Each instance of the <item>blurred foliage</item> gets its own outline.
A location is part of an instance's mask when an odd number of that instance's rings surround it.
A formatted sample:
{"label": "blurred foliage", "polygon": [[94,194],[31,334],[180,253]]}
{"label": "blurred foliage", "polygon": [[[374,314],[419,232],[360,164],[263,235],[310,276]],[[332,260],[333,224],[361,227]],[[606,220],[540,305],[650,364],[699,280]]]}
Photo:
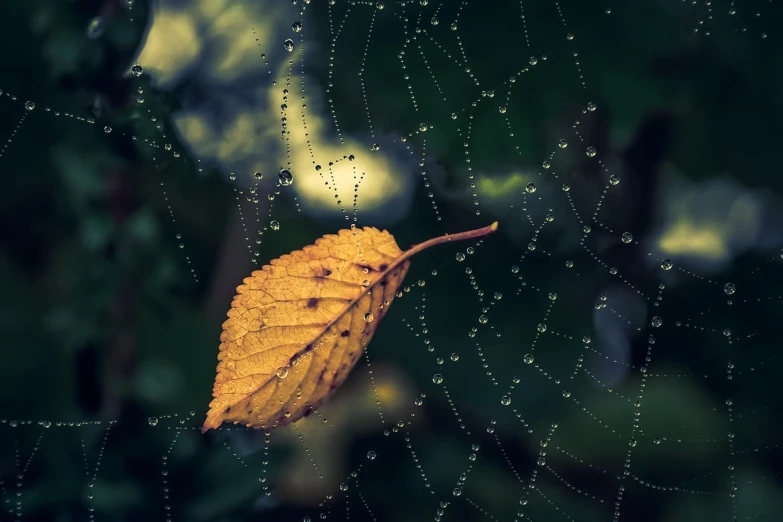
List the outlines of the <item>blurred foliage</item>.
{"label": "blurred foliage", "polygon": [[[217,168],[197,166],[194,157],[175,162],[147,144],[170,127],[179,93],[160,91],[144,76],[145,109],[157,117],[153,123],[139,109],[129,67],[152,15],[144,3],[77,1],[3,2],[0,128],[9,142],[0,158],[0,289],[3,348],[0,358],[0,477],[6,518],[22,499],[21,520],[83,520],[92,508],[98,521],[172,517],[176,520],[289,520],[318,515],[319,488],[307,493],[315,474],[295,432],[273,435],[268,474],[275,496],[263,497],[258,480],[264,457],[264,434],[230,430],[203,437],[194,429],[209,403],[220,329],[234,288],[253,267],[243,243],[234,188]],[[429,396],[410,429],[412,448],[432,488],[426,488],[404,442],[381,432],[366,368],[357,368],[328,416],[335,426],[328,445],[312,440],[324,431],[308,431],[309,444],[332,492],[349,471],[363,465],[360,490],[378,520],[430,520],[442,499],[451,502],[443,520],[480,520],[487,516],[463,500],[468,498],[496,517],[513,518],[522,495],[530,499],[523,511],[533,520],[605,520],[610,517],[626,454],[641,376],[631,373],[612,396],[585,377],[567,383],[587,412],[562,398],[563,384],[580,355],[582,335],[595,329],[590,314],[596,295],[612,283],[606,269],[562,238],[542,237],[538,246],[552,255],[524,260],[529,287],[517,297],[518,277],[509,271],[526,247],[512,234],[488,238],[466,263],[457,263],[451,246],[423,253],[414,262],[407,281],[428,280],[396,304],[369,350],[391,403],[409,405],[422,390]],[[610,15],[594,3],[562,0],[556,4],[526,2],[527,28],[538,52],[524,48],[516,6],[491,1],[464,4],[461,36],[478,85],[464,90],[466,75],[409,24],[406,69],[419,103],[438,132],[429,133],[427,148],[446,173],[437,185],[442,223],[435,222],[426,189],[418,189],[411,214],[392,230],[402,248],[435,235],[482,226],[511,212],[486,202],[477,218],[471,204],[462,137],[448,125],[452,110],[494,95],[472,113],[470,143],[472,173],[489,176],[536,169],[588,99],[603,108],[580,135],[627,169],[625,199],[608,211],[622,231],[631,222],[638,237],[652,232],[660,171],[673,165],[692,180],[710,180],[727,171],[748,186],[783,192],[779,171],[783,81],[779,44],[779,4],[743,5],[741,22],[713,6],[709,37],[692,31],[706,15],[683,2],[616,2]],[[749,252],[718,277],[749,289],[743,299],[770,298],[770,302],[725,313],[720,287],[687,277],[666,296],[667,315],[756,334],[749,343],[727,347],[720,335],[705,336],[696,328],[661,328],[652,354],[654,373],[687,376],[650,378],[643,389],[642,428],[632,454],[632,472],[650,483],[689,490],[665,491],[628,479],[621,509],[623,520],[707,521],[754,514],[753,520],[779,520],[783,507],[780,396],[777,392],[781,270],[752,271],[770,258]],[[378,16],[366,71],[370,110],[380,132],[398,136],[418,127],[398,58],[404,38],[398,18]],[[367,133],[361,87],[349,65],[362,63],[371,11],[358,8],[341,36],[332,97],[345,133]],[[262,262],[305,245],[345,223],[301,217],[285,197],[275,205],[285,231],[263,246]],[[603,184],[579,150],[567,159],[578,210],[589,216]],[[609,248],[600,254],[654,296],[658,279],[644,270],[644,254]],[[561,301],[546,321],[560,331],[538,347],[535,360],[551,379],[519,364],[548,305],[546,292],[557,292]],[[309,6],[317,27],[320,57],[311,61],[312,73],[323,86],[328,80],[329,21],[324,1]],[[467,332],[495,290],[503,293],[487,331],[476,336],[500,387],[487,378]],[[459,417],[431,379],[439,367],[420,339],[421,315],[442,358],[458,351],[460,364],[447,363],[446,385]],[[538,491],[523,487],[535,468],[542,437],[558,423],[546,460],[562,479],[583,489],[587,496],[572,490],[553,475],[538,470]],[[474,442],[483,447],[459,498],[451,495]],[[629,364],[643,364],[649,331],[632,335]],[[518,77],[507,113],[513,138],[497,117],[512,74]],[[558,8],[573,21],[579,57],[562,34]],[[523,376],[513,395],[514,416],[498,399],[515,374]],[[530,55],[537,55],[541,75],[518,71]],[[469,264],[484,295],[483,305],[463,273]],[[359,500],[351,497],[351,519],[370,519]],[[428,45],[430,72],[417,55],[417,44]],[[329,517],[343,519],[341,500],[335,495]],[[742,414],[727,416],[726,397],[731,397]],[[170,498],[165,498],[162,482],[165,455]],[[9,419],[30,419],[32,424],[10,428]],[[35,100],[36,110],[25,113],[22,101]],[[734,380],[724,379],[728,363],[735,365]],[[42,429],[38,420],[67,423]],[[736,500],[729,496],[733,481],[740,485]],[[70,420],[104,422],[70,427]],[[565,259],[573,260],[577,269],[564,271]]]}

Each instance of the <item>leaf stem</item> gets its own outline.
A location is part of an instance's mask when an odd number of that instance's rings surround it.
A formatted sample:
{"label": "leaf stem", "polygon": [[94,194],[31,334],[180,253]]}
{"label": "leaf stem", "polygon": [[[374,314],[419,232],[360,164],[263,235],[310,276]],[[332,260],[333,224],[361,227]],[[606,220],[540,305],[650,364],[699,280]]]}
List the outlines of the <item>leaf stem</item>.
{"label": "leaf stem", "polygon": [[483,237],[488,235],[497,231],[499,225],[497,221],[490,225],[482,228],[455,234],[448,234],[430,239],[422,243],[415,245],[404,253],[398,261],[402,261],[420,252],[433,246],[454,241],[459,241]]}

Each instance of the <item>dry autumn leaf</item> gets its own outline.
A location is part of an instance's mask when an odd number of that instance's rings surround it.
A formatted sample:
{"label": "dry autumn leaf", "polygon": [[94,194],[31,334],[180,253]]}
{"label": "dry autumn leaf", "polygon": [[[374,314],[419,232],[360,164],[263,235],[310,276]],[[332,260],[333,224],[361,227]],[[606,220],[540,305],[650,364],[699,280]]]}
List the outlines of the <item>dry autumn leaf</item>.
{"label": "dry autumn leaf", "polygon": [[268,429],[294,422],[315,410],[344,382],[386,313],[407,272],[413,255],[437,244],[485,236],[497,230],[496,222],[487,227],[457,234],[436,237],[402,252],[391,233],[370,227],[340,230],[336,235],[327,235],[310,245],[274,260],[260,270],[254,272],[239,286],[223,327],[212,401],[201,433],[227,422]]}

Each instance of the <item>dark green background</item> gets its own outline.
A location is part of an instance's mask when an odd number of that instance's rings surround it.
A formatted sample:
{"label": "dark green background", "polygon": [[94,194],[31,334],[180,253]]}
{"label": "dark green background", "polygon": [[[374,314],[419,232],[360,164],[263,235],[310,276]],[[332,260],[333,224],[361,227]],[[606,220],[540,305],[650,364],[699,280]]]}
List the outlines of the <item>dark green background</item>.
{"label": "dark green background", "polygon": [[[236,197],[225,173],[209,167],[199,174],[191,161],[165,161],[142,142],[160,139],[151,122],[135,117],[136,80],[125,75],[148,23],[147,5],[134,5],[134,23],[118,3],[29,1],[4,3],[0,10],[0,139],[13,138],[0,160],[0,418],[34,421],[15,428],[0,423],[0,475],[4,508],[11,508],[22,490],[22,520],[85,520],[91,504],[97,520],[165,520],[160,466],[181,417],[189,428],[200,424],[210,397],[220,328],[234,288],[252,268],[241,238],[231,238],[237,227]],[[360,490],[378,520],[432,520],[441,499],[451,501],[442,520],[486,520],[466,497],[500,521],[514,518],[521,495],[531,499],[524,511],[532,520],[610,520],[639,388],[638,370],[616,389],[629,401],[606,393],[583,375],[568,385],[583,406],[622,436],[614,436],[561,395],[562,388],[520,361],[547,306],[546,292],[558,292],[559,303],[547,324],[561,334],[541,337],[536,360],[554,378],[568,378],[580,353],[582,335],[593,333],[592,305],[612,277],[577,246],[579,225],[569,222],[570,234],[542,233],[538,246],[552,253],[518,261],[530,237],[504,233],[508,206],[483,202],[477,218],[468,199],[437,197],[443,222],[435,222],[427,192],[419,184],[410,215],[390,228],[402,248],[433,236],[501,221],[501,232],[488,239],[465,264],[453,260],[458,247],[445,246],[417,256],[407,283],[426,277],[427,286],[396,302],[373,344],[374,362],[405,368],[416,392],[426,391],[425,422],[412,429],[412,442],[436,494],[426,490],[400,434],[384,437],[381,429],[345,440],[349,470],[365,461]],[[783,119],[780,4],[764,1],[738,2],[736,15],[728,15],[729,3],[618,2],[613,5],[571,0],[558,2],[577,38],[571,48],[553,2],[527,0],[525,6],[533,50],[524,48],[517,2],[472,2],[463,10],[460,34],[481,87],[471,87],[452,63],[432,57],[429,64],[454,107],[466,108],[494,85],[496,97],[475,109],[470,150],[474,174],[535,170],[576,118],[586,118],[581,132],[588,142],[624,164],[621,191],[601,219],[616,230],[632,229],[638,240],[654,233],[655,208],[663,167],[671,164],[692,181],[707,181],[728,172],[747,187],[782,193],[780,124]],[[661,491],[628,479],[619,519],[638,521],[780,520],[782,513],[779,370],[781,275],[778,248],[742,254],[713,277],[720,285],[686,277],[666,295],[666,325],[657,331],[650,372],[692,376],[652,378],[645,392],[632,472],[657,485],[708,492]],[[259,503],[260,436],[236,432],[201,435],[185,430],[170,459],[171,509],[174,520],[296,520],[322,512],[317,506]],[[377,19],[367,72],[373,118],[378,129],[396,136],[418,128],[396,55],[403,40],[398,7],[389,3]],[[469,192],[462,143],[421,62],[410,58],[409,75],[433,128],[426,147],[443,169],[442,188]],[[313,220],[295,212],[290,200],[279,197],[274,216],[283,223],[280,235],[263,245],[262,263],[345,226],[343,220]],[[345,134],[367,132],[364,106],[355,71],[336,67],[334,101]],[[566,165],[580,214],[589,216],[606,179],[601,170],[574,154]],[[654,295],[661,275],[644,268],[645,249],[615,246],[601,255],[648,295]],[[518,483],[515,472],[526,481],[536,464],[540,440],[554,421],[559,424],[546,460],[564,480],[603,500],[600,504],[576,493],[542,470],[538,484],[548,500]],[[93,463],[106,427],[41,427],[37,421],[81,421],[115,419],[89,504],[81,444]],[[371,10],[357,6],[338,48],[342,63],[360,63]],[[467,332],[496,290],[505,295],[490,314],[492,327],[477,336],[501,385],[495,388],[486,377]],[[520,75],[508,112],[516,133],[512,139],[496,111],[507,91],[500,85],[533,55],[547,54],[535,74]],[[167,124],[188,85],[164,93],[144,77],[146,102]],[[446,384],[471,435],[462,432],[441,390],[431,383],[436,358],[459,352],[460,364],[445,363]],[[722,337],[672,325],[687,318],[720,330],[726,326],[752,339],[728,345]],[[420,294],[426,291],[428,333],[439,352],[431,355],[406,325],[419,326]],[[308,15],[321,50],[329,48],[325,4],[317,0]],[[271,485],[301,445],[274,445],[270,460]],[[513,374],[522,377],[512,404],[535,432],[531,436],[499,398]],[[100,9],[117,12],[99,39],[86,39],[85,28]],[[483,447],[459,498],[451,494],[474,442]],[[642,364],[651,327],[633,336],[631,363]],[[719,287],[728,279],[742,289],[731,309]],[[355,494],[350,501],[350,519],[371,520]],[[481,304],[463,272],[469,263],[485,296]],[[438,29],[446,35],[457,4],[446,3]],[[225,440],[248,451],[245,468],[222,444]],[[336,489],[330,519],[345,520],[344,502]],[[93,125],[45,112],[47,107],[98,121]],[[18,487],[15,480],[42,432],[44,436]],[[325,82],[325,59],[312,59],[310,72]],[[519,288],[510,265],[542,292]],[[576,49],[588,88],[581,88],[571,53]],[[37,105],[13,135],[27,98]],[[493,418],[505,455],[485,429]],[[147,417],[180,414],[151,429]],[[601,107],[595,116],[580,113],[589,99]],[[730,397],[737,406],[730,421],[724,400]],[[99,116],[92,111],[96,95],[105,101]],[[370,448],[380,455],[369,467],[364,456]],[[733,510],[731,464],[738,490]],[[565,259],[574,259],[579,270],[566,270]],[[726,379],[727,364],[735,364],[734,379]],[[419,3],[405,8],[413,20]],[[564,457],[555,445],[584,461]],[[368,379],[363,369],[351,379]],[[655,435],[672,439],[655,445]]]}

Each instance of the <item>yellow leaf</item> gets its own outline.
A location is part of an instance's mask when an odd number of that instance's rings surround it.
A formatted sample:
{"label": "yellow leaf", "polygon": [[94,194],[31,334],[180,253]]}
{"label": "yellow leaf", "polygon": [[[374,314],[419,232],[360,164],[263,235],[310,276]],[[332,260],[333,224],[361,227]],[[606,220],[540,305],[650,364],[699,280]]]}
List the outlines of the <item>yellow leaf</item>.
{"label": "yellow leaf", "polygon": [[343,383],[361,355],[388,309],[409,268],[411,256],[433,245],[485,236],[497,230],[496,222],[481,229],[433,238],[403,253],[390,233],[370,227],[340,230],[336,235],[327,235],[310,245],[274,260],[260,270],[253,272],[238,288],[221,335],[213,398],[201,432],[216,428],[225,421],[257,428],[271,429],[297,420],[313,412]]}

